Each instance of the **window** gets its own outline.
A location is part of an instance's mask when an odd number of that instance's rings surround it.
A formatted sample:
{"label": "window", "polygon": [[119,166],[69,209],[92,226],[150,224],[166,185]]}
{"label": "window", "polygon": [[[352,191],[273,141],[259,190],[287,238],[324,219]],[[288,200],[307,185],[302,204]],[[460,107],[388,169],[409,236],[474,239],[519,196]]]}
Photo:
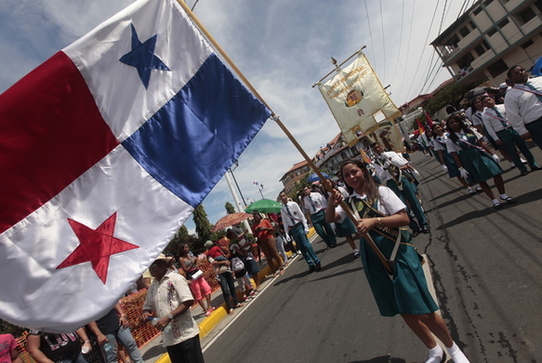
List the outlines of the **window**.
{"label": "window", "polygon": [[521,45],[522,48],[525,49],[535,43],[534,42],[531,38],[530,40],[529,40],[526,42],[522,44]]}
{"label": "window", "polygon": [[463,38],[467,36],[470,32],[470,31],[467,26],[462,27],[459,31],[459,32]]}
{"label": "window", "polygon": [[486,0],[482,3],[486,6],[487,6],[493,2],[493,0]]}
{"label": "window", "polygon": [[482,11],[481,7],[476,8],[473,12],[473,15],[477,15],[478,14]]}
{"label": "window", "polygon": [[471,53],[468,53],[464,56],[459,60],[458,60],[457,64],[459,67],[461,69],[470,67],[470,65],[474,59],[474,58]]}
{"label": "window", "polygon": [[501,74],[508,71],[508,67],[506,63],[501,59],[489,66],[487,69],[490,73],[493,78],[495,78]]}
{"label": "window", "polygon": [[538,0],[536,1],[535,1],[534,5],[537,7],[540,12],[542,12],[542,0]]}
{"label": "window", "polygon": [[455,33],[449,40],[447,43],[448,45],[452,45],[455,49],[456,48],[458,47],[458,43],[460,40],[459,38]]}
{"label": "window", "polygon": [[484,39],[481,43],[474,47],[475,52],[480,56],[484,54],[489,48],[489,46],[485,40]]}
{"label": "window", "polygon": [[494,27],[492,28],[488,31],[487,35],[490,37],[496,33],[497,31],[497,29],[498,28]]}
{"label": "window", "polygon": [[526,23],[533,19],[536,15],[532,8],[528,7],[526,10],[518,14],[524,23]]}
{"label": "window", "polygon": [[503,28],[505,26],[509,23],[509,20],[506,18],[499,23],[498,24],[499,28]]}

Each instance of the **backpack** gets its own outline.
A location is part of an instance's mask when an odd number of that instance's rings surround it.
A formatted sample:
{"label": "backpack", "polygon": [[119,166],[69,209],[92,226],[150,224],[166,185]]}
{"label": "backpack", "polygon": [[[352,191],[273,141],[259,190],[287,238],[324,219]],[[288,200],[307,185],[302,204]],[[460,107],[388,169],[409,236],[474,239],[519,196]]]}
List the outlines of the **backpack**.
{"label": "backpack", "polygon": [[242,270],[245,269],[245,266],[242,260],[238,257],[233,257],[231,260],[231,267],[234,272],[237,272]]}

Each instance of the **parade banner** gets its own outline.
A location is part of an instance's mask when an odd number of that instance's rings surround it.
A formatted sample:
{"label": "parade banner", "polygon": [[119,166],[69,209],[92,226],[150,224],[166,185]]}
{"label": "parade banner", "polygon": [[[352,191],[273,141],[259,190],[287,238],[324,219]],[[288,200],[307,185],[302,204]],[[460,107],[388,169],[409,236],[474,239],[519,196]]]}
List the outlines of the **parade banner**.
{"label": "parade banner", "polygon": [[374,131],[371,135],[373,142],[378,142],[382,144],[386,150],[393,151],[400,153],[404,152],[406,149],[403,142],[403,136],[400,131],[398,127],[394,122],[390,121],[385,121],[378,124],[379,128]]}
{"label": "parade banner", "polygon": [[[362,134],[368,134],[379,128],[378,122],[391,121],[400,116],[400,112],[386,92],[364,54],[360,51],[357,58],[346,67],[337,69],[334,76],[325,82],[318,83],[319,89],[341,130],[346,142],[350,145],[354,144]],[[378,115],[384,115],[384,120],[378,119]]]}
{"label": "parade banner", "polygon": [[52,57],[0,95],[0,231],[0,274],[6,278],[0,293],[0,317],[16,325],[52,332],[71,332],[106,313],[151,264],[183,223],[222,177],[264,124],[271,112],[225,64],[190,16],[176,0],[139,0]]}

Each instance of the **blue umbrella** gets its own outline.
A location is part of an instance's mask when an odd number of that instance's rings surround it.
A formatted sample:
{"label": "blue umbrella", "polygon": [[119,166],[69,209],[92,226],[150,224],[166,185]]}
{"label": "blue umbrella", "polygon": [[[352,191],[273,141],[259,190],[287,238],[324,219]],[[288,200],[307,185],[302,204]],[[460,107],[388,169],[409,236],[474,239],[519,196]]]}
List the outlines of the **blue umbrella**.
{"label": "blue umbrella", "polygon": [[[313,182],[320,181],[320,180],[319,176],[315,173],[312,173],[307,179],[307,181],[312,183]],[[329,179],[331,177],[322,171],[321,173],[324,177]]]}

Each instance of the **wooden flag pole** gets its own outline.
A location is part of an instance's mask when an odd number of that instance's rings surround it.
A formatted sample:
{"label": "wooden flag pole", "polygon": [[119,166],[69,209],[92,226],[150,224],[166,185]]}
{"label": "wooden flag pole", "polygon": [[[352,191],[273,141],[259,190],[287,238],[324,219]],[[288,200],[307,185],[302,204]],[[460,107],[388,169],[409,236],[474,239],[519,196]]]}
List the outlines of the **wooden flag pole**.
{"label": "wooden flag pole", "polygon": [[[326,179],[319,170],[308,155],[282,122],[256,90],[246,78],[220,46],[197,18],[186,4],[182,0],[178,0],[178,2],[213,46],[220,54],[237,75],[239,76],[247,88],[272,112],[271,117],[283,131],[290,140],[302,155],[309,165],[323,182]],[[392,269],[391,265],[367,233],[366,240],[381,261],[388,273],[392,274]],[[358,221],[344,201],[341,201],[341,206],[356,226]],[[328,191],[332,192],[325,182],[323,183]],[[347,60],[354,56],[358,51]]]}
{"label": "wooden flag pole", "polygon": [[332,63],[335,65],[335,69],[331,71],[314,84],[312,85],[312,89],[313,88],[317,85],[323,80],[325,79],[335,71],[339,69],[339,68],[364,49],[367,47],[365,46],[363,46],[363,47],[349,57],[341,63],[338,65],[336,65],[336,62],[333,57],[332,59]]}

